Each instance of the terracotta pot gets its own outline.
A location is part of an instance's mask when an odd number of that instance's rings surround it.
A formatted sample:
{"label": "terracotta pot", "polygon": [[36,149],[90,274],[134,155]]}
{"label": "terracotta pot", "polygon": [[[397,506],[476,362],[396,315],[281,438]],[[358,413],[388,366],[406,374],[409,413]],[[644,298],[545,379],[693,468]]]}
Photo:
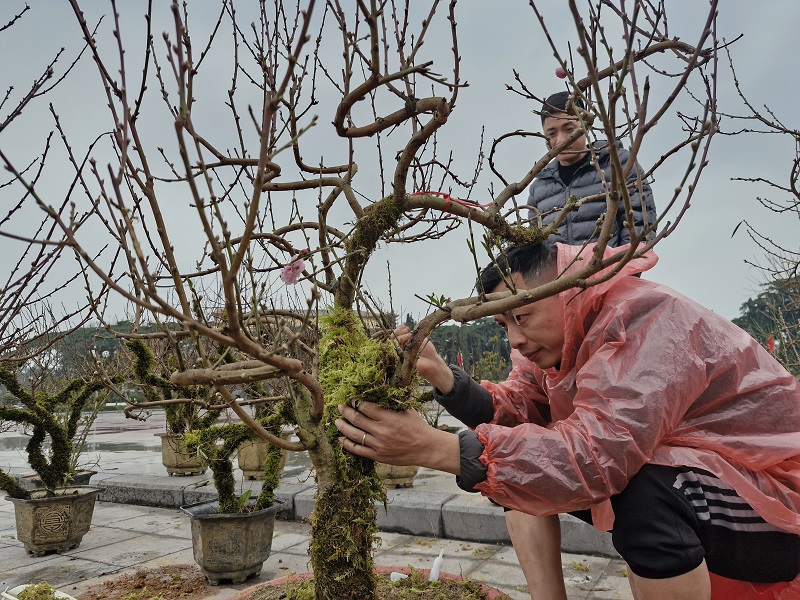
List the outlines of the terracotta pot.
{"label": "terracotta pot", "polygon": [[216,585],[225,580],[241,583],[247,579],[260,573],[264,562],[270,556],[276,514],[280,504],[276,501],[271,508],[245,513],[223,514],[218,513],[218,501],[195,504],[181,507],[183,511],[190,515],[194,559],[209,582]]}
{"label": "terracotta pot", "polygon": [[414,478],[419,470],[419,466],[395,466],[382,463],[376,461],[375,466],[376,472],[383,482],[386,487],[396,488],[399,487],[412,487]]}
{"label": "terracotta pot", "polygon": [[[231,600],[250,600],[254,593],[260,590],[276,586],[284,587],[289,583],[295,581],[302,581],[313,577],[313,573],[301,573],[272,580],[241,591],[237,594],[233,596]],[[512,600],[509,596],[498,590],[486,584],[480,584],[480,589],[481,593],[485,594],[486,600]],[[374,571],[379,574],[387,574],[393,572],[397,572],[406,574],[410,574],[410,569],[406,567],[383,567],[377,566]],[[443,572],[439,572],[440,579],[446,579],[454,581],[464,581],[465,579],[460,576]],[[428,569],[416,569],[423,577],[427,577],[430,572]]]}
{"label": "terracotta pot", "polygon": [[159,433],[155,436],[161,438],[162,444],[162,463],[170,476],[175,475],[179,476],[198,475],[206,472],[207,466],[200,455],[196,453],[189,453],[183,443],[181,435],[169,433]]}
{"label": "terracotta pot", "polygon": [[53,497],[46,497],[46,490],[32,491],[32,499],[5,498],[14,504],[15,510],[17,537],[30,555],[39,556],[54,552],[64,552],[78,546],[83,537],[89,530],[97,496],[102,492],[103,488],[85,486],[81,487],[57,488]]}

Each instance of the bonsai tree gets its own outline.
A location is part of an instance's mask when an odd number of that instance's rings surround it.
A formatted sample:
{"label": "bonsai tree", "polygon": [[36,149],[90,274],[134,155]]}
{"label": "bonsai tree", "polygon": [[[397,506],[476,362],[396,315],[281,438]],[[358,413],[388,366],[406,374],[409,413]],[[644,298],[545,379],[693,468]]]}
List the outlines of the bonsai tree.
{"label": "bonsai tree", "polygon": [[[117,367],[112,359],[104,358],[92,351],[99,332],[88,327],[83,333],[94,338],[88,343],[89,353],[76,357],[71,336],[87,319],[78,319],[76,325],[66,326],[65,320],[57,318],[49,310],[43,314],[21,311],[27,317],[9,340],[8,346],[0,351],[0,388],[5,391],[4,403],[0,403],[0,423],[13,424],[31,436],[26,447],[27,461],[50,496],[56,488],[69,485],[78,471],[86,441],[95,420],[109,397],[108,383],[117,378]],[[20,485],[15,477],[0,471],[0,485],[12,498],[30,499],[30,492]]]}
{"label": "bonsai tree", "polygon": [[[190,431],[183,439],[190,451],[197,449],[211,468],[215,488],[218,494],[219,513],[235,513],[246,509],[249,491],[240,497],[236,493],[236,482],[234,476],[232,458],[241,445],[252,437],[252,429],[243,423],[228,423]],[[282,460],[282,449],[270,444],[263,467],[263,480],[260,492],[253,504],[253,510],[260,510],[271,507],[275,500],[274,491],[279,485]],[[291,407],[287,402],[271,406],[276,409],[273,414],[262,414],[257,420],[260,426],[275,436],[279,436],[283,427],[291,421]]]}
{"label": "bonsai tree", "polygon": [[[216,423],[225,408],[226,404],[213,404],[214,388],[207,386],[177,386],[157,371],[165,365],[159,365],[152,350],[153,342],[147,343],[140,339],[127,340],[127,347],[133,357],[133,379],[146,398],[145,402],[131,402],[124,412],[132,418],[146,419],[142,412],[161,405],[165,408],[167,427],[170,433],[180,435],[188,452],[199,453],[211,469],[218,497],[220,513],[236,513],[246,509],[246,497],[242,500],[236,493],[232,459],[241,444],[253,437],[253,430],[245,423]],[[280,436],[283,427],[294,422],[291,405],[286,398],[267,397],[263,393],[249,403],[255,405],[254,422],[274,436]],[[271,507],[274,501],[274,491],[280,479],[281,447],[271,446],[265,463],[262,489],[255,501],[255,510]],[[263,392],[264,386],[257,383],[247,387],[250,393]],[[237,405],[244,408],[249,402],[241,400]]]}
{"label": "bonsai tree", "polygon": [[[567,90],[585,102],[575,133],[537,159],[524,142],[541,134],[521,130],[497,133],[489,149],[476,142],[475,159],[465,168],[449,151],[448,129],[471,127],[481,115],[457,113],[457,101],[471,92],[463,76],[457,4],[357,2],[346,9],[339,2],[261,3],[253,14],[226,0],[209,29],[190,27],[190,6],[174,3],[167,22],[160,13],[148,11],[141,34],[115,11],[102,23],[94,5],[69,1],[108,104],[107,134],[85,149],[86,160],[70,161],[72,184],[63,196],[80,209],[54,203],[21,165],[29,163],[0,152],[22,206],[32,202],[41,211],[43,228],[57,228],[63,245],[76,253],[86,280],[131,303],[135,323],[158,322],[159,333],[137,333],[138,340],[166,345],[170,373],[139,368],[136,378],[163,392],[154,402],[230,409],[251,431],[280,449],[308,451],[318,485],[310,551],[317,599],[362,600],[375,597],[372,552],[383,490],[370,462],[342,452],[334,424],[339,404],[369,400],[397,409],[418,405],[413,369],[423,342],[437,325],[451,319],[466,322],[511,309],[573,287],[588,287],[615,275],[624,264],[649,250],[678,225],[693,196],[715,131],[715,1],[708,8],[705,28],[691,44],[668,35],[664,6],[636,0],[624,8],[568,5],[575,35],[568,54],[550,38],[545,17],[532,5],[532,21],[543,25],[538,48],[553,53]],[[613,165],[605,199],[609,216],[625,207],[632,244],[604,256],[614,219],[601,219],[597,247],[585,253],[582,269],[533,291],[450,299],[435,291],[426,295],[431,312],[416,324],[413,340],[400,351],[388,338],[393,301],[379,301],[367,285],[370,261],[385,243],[394,248],[425,241],[435,244],[468,226],[461,245],[476,266],[507,245],[546,239],[585,198],[571,201],[548,228],[530,222],[516,199],[549,161],[584,132],[607,143]],[[285,441],[247,410],[240,386],[281,378],[291,381],[288,401],[298,442]],[[673,197],[660,199],[664,208],[676,207],[679,216],[668,224],[660,218],[640,232],[633,227],[631,192],[665,163],[683,163]],[[200,450],[226,461],[243,428],[199,428],[193,438]],[[647,135],[663,127],[680,132],[632,185],[626,184]],[[498,152],[514,144],[532,158],[520,174],[502,173]],[[539,107],[542,101],[516,70],[510,93]],[[622,136],[632,152],[623,167],[615,141]],[[207,70],[224,63],[230,69],[224,97],[219,72]],[[623,33],[623,43],[615,46],[603,35],[610,28]],[[66,141],[71,136],[55,106],[55,126]],[[674,104],[693,90],[692,114]],[[411,267],[399,250],[388,271]],[[135,38],[145,44],[136,60],[129,51]],[[433,42],[448,39],[444,53]],[[175,137],[164,138],[167,122]],[[107,235],[107,249],[95,247]],[[225,472],[218,487],[230,485]]]}
{"label": "bonsai tree", "polygon": [[[104,385],[101,380],[88,381],[78,378],[70,380],[55,392],[26,390],[19,382],[17,374],[7,363],[0,361],[0,382],[14,399],[15,405],[0,405],[0,421],[8,421],[26,425],[31,428],[32,435],[25,449],[29,465],[41,479],[49,497],[55,489],[68,484],[74,469],[75,449],[73,445],[83,410],[94,394],[103,389]],[[29,499],[32,494],[20,485],[16,478],[0,469],[0,488],[6,491],[12,498]],[[46,451],[44,444],[49,440],[51,447]],[[66,419],[58,419],[61,412]]]}

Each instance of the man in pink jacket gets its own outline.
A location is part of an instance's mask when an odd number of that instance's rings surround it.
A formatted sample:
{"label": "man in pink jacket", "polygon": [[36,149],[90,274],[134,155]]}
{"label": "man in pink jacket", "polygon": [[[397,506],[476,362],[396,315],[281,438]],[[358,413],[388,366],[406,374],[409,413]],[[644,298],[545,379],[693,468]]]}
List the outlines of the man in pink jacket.
{"label": "man in pink jacket", "polygon": [[[513,370],[505,383],[475,383],[460,368],[446,365],[429,343],[423,351],[416,370],[437,388],[439,402],[471,428],[456,436],[430,428],[415,412],[393,413],[363,402],[357,409],[341,407],[343,418],[337,422],[347,451],[393,465],[415,464],[454,473],[463,489],[479,491],[506,508],[534,516],[524,538],[510,531],[533,598],[566,598],[561,577],[558,513],[570,512],[613,534],[613,543],[627,563],[635,599],[800,598],[800,385],[766,350],[736,326],[665,286],[628,275],[650,269],[658,259],[652,254],[628,263],[617,277],[585,290],[570,290],[494,317],[512,345]],[[544,244],[513,249],[497,260],[517,289],[531,289],[577,267],[591,255],[591,248]],[[480,277],[486,292],[508,291],[507,282],[491,264]],[[400,344],[411,334],[398,332]]]}

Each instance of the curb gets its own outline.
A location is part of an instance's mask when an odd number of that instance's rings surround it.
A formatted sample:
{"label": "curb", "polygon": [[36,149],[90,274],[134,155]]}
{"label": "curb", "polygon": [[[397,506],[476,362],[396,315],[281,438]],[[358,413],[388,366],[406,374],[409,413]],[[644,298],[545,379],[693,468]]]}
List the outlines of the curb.
{"label": "curb", "polygon": [[[438,538],[487,543],[510,544],[503,508],[492,503],[486,498],[478,494],[420,491],[409,488],[387,490],[388,504],[385,511],[382,504],[377,504],[379,529],[383,531]],[[216,499],[216,494],[207,476],[175,477],[137,475],[113,475],[102,473],[92,477],[92,485],[103,489],[98,499],[103,502],[170,508]],[[570,515],[560,515],[562,534],[562,551],[577,554],[591,554],[616,558],[620,557],[611,543],[611,535],[600,531]],[[308,519],[314,509],[316,488],[313,482],[300,484],[282,481],[274,494],[283,503],[278,518],[291,521]],[[243,490],[250,489],[257,493],[261,485],[259,481],[243,481]]]}

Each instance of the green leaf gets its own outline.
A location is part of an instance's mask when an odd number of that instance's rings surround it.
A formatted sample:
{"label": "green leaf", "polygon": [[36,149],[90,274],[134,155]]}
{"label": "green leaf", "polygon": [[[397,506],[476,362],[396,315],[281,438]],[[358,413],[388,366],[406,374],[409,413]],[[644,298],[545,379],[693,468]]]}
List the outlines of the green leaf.
{"label": "green leaf", "polygon": [[246,490],[237,500],[237,507],[240,513],[251,496],[252,490]]}

